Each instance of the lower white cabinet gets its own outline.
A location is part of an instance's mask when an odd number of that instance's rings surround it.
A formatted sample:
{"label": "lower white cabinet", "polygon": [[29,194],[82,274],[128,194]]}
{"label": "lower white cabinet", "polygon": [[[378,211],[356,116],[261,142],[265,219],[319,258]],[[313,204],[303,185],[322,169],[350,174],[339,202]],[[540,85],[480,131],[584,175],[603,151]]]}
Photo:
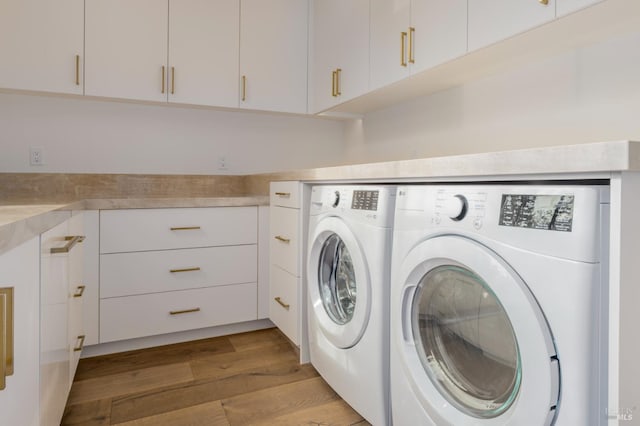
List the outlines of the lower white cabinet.
{"label": "lower white cabinet", "polygon": [[299,303],[299,294],[300,278],[286,271],[273,264],[270,271],[270,289],[271,293],[270,302],[270,318],[275,325],[296,345],[300,345],[299,332],[299,318],[300,314]]}

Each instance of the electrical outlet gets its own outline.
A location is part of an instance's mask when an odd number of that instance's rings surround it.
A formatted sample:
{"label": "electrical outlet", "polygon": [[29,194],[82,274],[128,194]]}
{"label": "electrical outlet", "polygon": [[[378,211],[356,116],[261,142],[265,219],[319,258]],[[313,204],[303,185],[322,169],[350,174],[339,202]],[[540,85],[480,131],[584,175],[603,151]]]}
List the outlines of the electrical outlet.
{"label": "electrical outlet", "polygon": [[225,156],[222,156],[218,157],[218,170],[227,170],[227,161]]}
{"label": "electrical outlet", "polygon": [[33,166],[40,166],[45,164],[44,157],[44,148],[42,147],[30,147],[30,165]]}

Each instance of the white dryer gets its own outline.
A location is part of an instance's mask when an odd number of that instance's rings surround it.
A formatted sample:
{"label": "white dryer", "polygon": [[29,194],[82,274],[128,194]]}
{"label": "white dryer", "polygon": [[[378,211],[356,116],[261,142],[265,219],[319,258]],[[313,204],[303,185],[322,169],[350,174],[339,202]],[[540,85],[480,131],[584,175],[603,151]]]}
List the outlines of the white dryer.
{"label": "white dryer", "polygon": [[389,283],[393,217],[395,201],[395,188],[391,186],[317,186],[312,188],[310,207],[307,275],[308,295],[308,331],[311,363],[334,390],[365,419],[376,426],[384,426],[390,423],[389,398]]}
{"label": "white dryer", "polygon": [[604,247],[608,240],[608,186],[451,185],[433,186],[399,186],[395,215],[390,316],[391,333],[390,374],[393,424],[397,426],[430,425],[598,425],[606,423],[607,381],[607,262]]}

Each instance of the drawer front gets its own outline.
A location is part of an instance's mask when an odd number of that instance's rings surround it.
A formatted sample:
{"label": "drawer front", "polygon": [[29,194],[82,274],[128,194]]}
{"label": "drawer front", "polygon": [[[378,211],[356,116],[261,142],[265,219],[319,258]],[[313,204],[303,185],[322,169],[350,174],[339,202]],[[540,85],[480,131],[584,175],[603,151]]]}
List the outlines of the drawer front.
{"label": "drawer front", "polygon": [[252,245],[233,246],[142,252],[106,254],[101,255],[100,282],[101,298],[105,298],[199,288],[253,282],[257,282],[257,245]]}
{"label": "drawer front", "polygon": [[279,206],[300,209],[300,183],[297,181],[286,181],[282,182],[270,182],[270,206]]}
{"label": "drawer front", "polygon": [[108,210],[100,212],[100,253],[109,253],[201,247],[231,245],[253,244],[257,243],[257,207],[246,207],[151,209]]}
{"label": "drawer front", "polygon": [[270,262],[282,268],[295,275],[299,275],[299,214],[300,210],[280,207],[271,207],[270,216]]}
{"label": "drawer front", "polygon": [[[221,325],[257,319],[256,283],[244,284],[162,293],[104,299],[100,303],[100,343]],[[199,311],[179,313],[197,309]]]}
{"label": "drawer front", "polygon": [[270,319],[294,344],[299,345],[299,338],[298,319],[299,315],[298,298],[298,294],[299,278],[277,267],[272,265],[270,273],[270,307],[269,311]]}

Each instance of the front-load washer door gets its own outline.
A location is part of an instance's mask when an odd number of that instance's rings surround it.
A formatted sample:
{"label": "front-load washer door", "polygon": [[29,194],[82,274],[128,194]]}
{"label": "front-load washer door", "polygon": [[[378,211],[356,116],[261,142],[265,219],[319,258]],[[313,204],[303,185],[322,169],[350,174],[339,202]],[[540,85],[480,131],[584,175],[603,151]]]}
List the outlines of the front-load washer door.
{"label": "front-load washer door", "polygon": [[364,255],[361,247],[353,233],[343,221],[335,217],[328,217],[319,222],[310,240],[310,248],[308,256],[308,291],[314,316],[325,337],[338,348],[350,348],[360,340],[368,323],[371,301],[369,275]]}
{"label": "front-load washer door", "polygon": [[393,311],[401,313],[399,338],[393,343],[400,345],[403,363],[403,372],[425,409],[438,424],[464,425],[469,424],[552,424],[558,406],[559,388],[559,364],[549,327],[537,302],[527,286],[502,258],[484,245],[461,236],[450,235],[432,238],[421,243],[410,252],[402,265],[399,278],[403,284],[399,301],[401,308]]}

